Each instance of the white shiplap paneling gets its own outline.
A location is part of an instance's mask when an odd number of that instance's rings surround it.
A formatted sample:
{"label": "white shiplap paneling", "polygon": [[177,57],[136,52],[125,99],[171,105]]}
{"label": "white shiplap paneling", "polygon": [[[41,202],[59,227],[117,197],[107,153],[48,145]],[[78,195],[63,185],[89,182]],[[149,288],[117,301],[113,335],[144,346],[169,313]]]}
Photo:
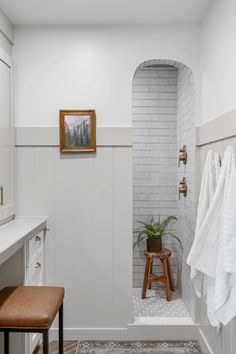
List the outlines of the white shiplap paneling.
{"label": "white shiplap paneling", "polygon": [[131,147],[99,147],[96,154],[88,155],[60,155],[58,147],[19,147],[16,149],[17,167],[17,215],[48,215],[50,229],[46,242],[46,280],[48,284],[61,285],[66,287],[65,316],[65,328],[114,327],[126,327],[131,320],[132,261],[131,257],[132,251],[132,210]]}

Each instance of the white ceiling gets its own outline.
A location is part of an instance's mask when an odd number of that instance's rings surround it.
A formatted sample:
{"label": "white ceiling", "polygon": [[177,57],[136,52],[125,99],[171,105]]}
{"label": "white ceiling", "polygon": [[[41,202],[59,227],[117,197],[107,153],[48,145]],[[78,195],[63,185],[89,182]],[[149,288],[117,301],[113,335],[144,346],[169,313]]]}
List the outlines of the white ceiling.
{"label": "white ceiling", "polygon": [[148,23],[152,24],[157,23],[196,23],[200,22],[213,0],[120,0],[0,0],[0,7],[15,25],[52,25],[69,24],[73,25],[78,24],[144,24]]}

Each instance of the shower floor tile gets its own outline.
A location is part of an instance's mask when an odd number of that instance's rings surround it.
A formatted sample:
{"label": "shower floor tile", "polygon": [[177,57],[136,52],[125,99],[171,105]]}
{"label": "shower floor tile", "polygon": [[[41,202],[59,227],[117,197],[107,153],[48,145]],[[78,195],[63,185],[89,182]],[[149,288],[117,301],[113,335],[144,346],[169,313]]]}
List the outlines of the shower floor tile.
{"label": "shower floor tile", "polygon": [[165,296],[165,292],[161,289],[151,289],[147,291],[147,299],[141,299],[141,295],[142,289],[138,288],[133,288],[133,318],[142,317],[189,317],[190,319],[190,315],[182,299],[177,292],[172,292],[172,299],[170,302],[166,301]]}

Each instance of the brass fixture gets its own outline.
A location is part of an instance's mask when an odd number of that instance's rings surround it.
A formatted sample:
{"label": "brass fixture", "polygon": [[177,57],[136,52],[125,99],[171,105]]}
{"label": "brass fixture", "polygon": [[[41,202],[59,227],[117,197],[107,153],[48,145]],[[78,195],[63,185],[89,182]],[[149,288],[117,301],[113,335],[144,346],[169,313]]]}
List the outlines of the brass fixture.
{"label": "brass fixture", "polygon": [[186,145],[182,145],[184,146],[179,150],[180,154],[178,158],[178,167],[180,167],[180,161],[183,161],[184,164],[188,163],[187,162],[187,147]]}
{"label": "brass fixture", "polygon": [[187,180],[184,176],[181,182],[180,180],[179,195],[179,200],[180,198],[180,194],[182,193],[185,198],[187,195],[188,188],[187,187]]}

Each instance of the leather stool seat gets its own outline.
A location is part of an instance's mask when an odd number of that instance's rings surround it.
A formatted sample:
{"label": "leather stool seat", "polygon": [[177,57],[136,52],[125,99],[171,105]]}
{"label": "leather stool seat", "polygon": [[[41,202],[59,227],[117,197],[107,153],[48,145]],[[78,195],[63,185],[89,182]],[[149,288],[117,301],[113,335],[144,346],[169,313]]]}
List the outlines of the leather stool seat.
{"label": "leather stool seat", "polygon": [[63,301],[64,295],[64,289],[59,287],[21,286],[17,287],[5,287],[0,293],[0,327],[15,328],[23,328],[21,329],[30,328],[50,328],[53,321]]}
{"label": "leather stool seat", "polygon": [[59,287],[39,286],[16,286],[12,287],[7,287],[0,291],[0,332],[4,332],[4,354],[10,354],[9,345],[9,332],[31,332],[42,333],[43,337],[43,354],[48,354],[48,335],[49,329],[58,311],[59,314],[59,354],[63,354],[63,310],[64,288]]}

